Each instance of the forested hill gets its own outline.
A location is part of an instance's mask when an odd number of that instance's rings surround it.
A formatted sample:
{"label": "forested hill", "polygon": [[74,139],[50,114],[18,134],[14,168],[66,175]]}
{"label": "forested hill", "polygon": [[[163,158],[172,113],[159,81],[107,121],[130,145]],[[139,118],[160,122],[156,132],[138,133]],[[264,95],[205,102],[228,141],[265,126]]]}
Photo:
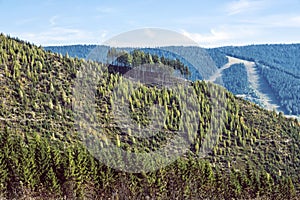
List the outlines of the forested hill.
{"label": "forested hill", "polygon": [[300,48],[300,44],[276,44],[272,45],[253,45],[241,47],[223,47],[218,49],[226,54],[243,59],[253,61],[256,63],[256,68],[261,78],[265,80],[268,84],[277,98],[280,103],[281,107],[286,114],[300,115]]}
{"label": "forested hill", "polygon": [[[45,51],[41,48],[27,42],[7,37],[1,34],[0,39],[0,198],[7,199],[136,199],[288,199],[300,197],[300,126],[297,120],[286,118],[281,114],[264,110],[254,104],[236,97],[222,87],[203,81],[185,82],[191,95],[184,95],[185,88],[179,86],[178,90],[133,82],[126,84],[126,77],[108,72],[108,65],[83,60]],[[109,160],[103,161],[103,157],[97,157],[94,152],[100,152],[112,144],[126,152],[137,152],[145,154],[159,150],[166,146],[170,140],[179,134],[181,126],[185,136],[171,149],[175,153],[181,152],[181,142],[188,142],[187,151],[170,164],[154,170],[131,173],[125,170],[137,166],[137,161],[128,159],[125,167],[120,161],[118,151],[110,155],[105,154]],[[148,137],[139,137],[135,130],[115,108],[116,105],[125,106],[132,121],[140,126],[147,126],[155,119],[161,126],[154,126],[146,132]],[[93,87],[95,101],[88,102],[95,107],[95,115],[89,117],[89,107],[76,95],[86,95],[85,87]],[[164,118],[154,113],[149,117],[149,113],[154,112],[148,107],[156,107],[164,109]],[[146,159],[138,164],[151,166],[151,161]],[[180,102],[183,95],[192,109]],[[90,80],[99,75],[102,77],[94,83]],[[122,92],[122,98],[115,95],[114,91]],[[94,70],[90,75],[83,74],[87,70]],[[101,127],[99,133],[94,127]]]}
{"label": "forested hill", "polygon": [[[231,64],[242,64],[232,68],[226,69],[215,83],[220,84],[230,91],[237,95],[243,96],[244,98],[256,103],[264,108],[268,108],[266,100],[277,103],[273,107],[287,115],[300,116],[300,44],[272,44],[270,45],[255,45],[236,47],[232,46],[209,49],[205,49],[197,47],[164,47],[156,49],[156,53],[163,50],[175,53],[183,57],[190,62],[189,68],[192,73],[190,80],[208,79],[216,73],[218,69],[227,64],[229,56],[240,59],[246,62],[250,61],[254,63],[253,67],[247,71],[243,63],[235,63]],[[90,53],[96,48],[102,52],[96,57],[106,61],[106,54],[109,48],[106,46],[82,45],[75,45],[73,46],[49,47],[45,47],[45,49],[65,55],[67,53],[71,56],[82,58],[88,58]],[[254,80],[248,73],[255,72]],[[256,81],[256,85],[250,84]]]}
{"label": "forested hill", "polygon": [[222,47],[218,49],[228,55],[236,56],[244,59],[254,61],[261,64],[269,65],[274,68],[281,70],[292,75],[296,77],[300,77],[300,53],[299,55],[300,49],[300,44],[274,44],[270,45],[266,44],[267,45],[253,45],[237,47]]}

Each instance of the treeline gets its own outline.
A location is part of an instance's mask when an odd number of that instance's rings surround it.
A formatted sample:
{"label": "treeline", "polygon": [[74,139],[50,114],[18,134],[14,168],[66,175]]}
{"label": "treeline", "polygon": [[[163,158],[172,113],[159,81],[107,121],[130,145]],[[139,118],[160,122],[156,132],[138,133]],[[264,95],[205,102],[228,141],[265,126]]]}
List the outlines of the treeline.
{"label": "treeline", "polygon": [[178,58],[174,59],[165,58],[164,56],[160,57],[157,55],[153,55],[149,53],[145,53],[144,51],[136,49],[129,53],[130,52],[124,51],[116,51],[118,50],[114,48],[110,48],[107,54],[107,61],[113,65],[119,66],[130,67],[134,68],[135,67],[141,66],[147,64],[159,65],[160,64],[168,66],[179,72],[180,74],[185,76],[188,77],[191,73],[189,72],[189,68],[182,63]]}
{"label": "treeline", "polygon": [[[299,197],[300,151],[300,129],[298,120],[284,118],[281,114],[266,111],[248,102],[238,99],[221,87],[202,81],[191,82],[175,81],[176,89],[168,87],[147,86],[143,84],[130,81],[119,74],[108,73],[107,65],[70,58],[53,53],[46,52],[41,48],[0,34],[0,42],[0,160],[0,198],[16,199],[27,198],[56,199],[60,198],[75,199],[105,199],[109,198],[130,199],[174,199],[237,198],[241,199],[266,198],[286,199]],[[172,164],[150,172],[131,173],[120,170],[137,166],[135,160],[128,159],[127,165],[123,165],[118,158],[119,154],[108,154],[103,157],[97,157],[97,153],[112,144],[128,153],[136,152],[143,153],[154,152],[164,147],[175,136],[183,133],[184,138],[170,148],[174,154],[182,151],[181,141],[189,143],[187,153],[181,156]],[[150,127],[145,133],[147,137],[138,137],[140,127]],[[145,167],[151,164],[151,160],[144,160]],[[164,115],[152,108],[159,107]],[[153,120],[157,126],[151,127]],[[95,111],[94,115],[91,111],[91,106]],[[109,164],[115,167],[109,167],[104,164]],[[205,157],[198,158],[204,153]]]}
{"label": "treeline", "polygon": [[[166,58],[171,60],[175,60],[179,59],[185,66],[187,66],[191,74],[188,78],[190,81],[201,80],[207,78],[214,73],[216,69],[221,67],[228,62],[226,55],[217,49],[206,49],[198,47],[168,46],[170,47],[144,48],[138,49],[146,54],[150,53],[151,55],[155,55]],[[67,53],[71,56],[80,58],[89,59],[96,61],[99,61],[103,63],[112,62],[111,54],[108,58],[107,55],[110,47],[101,45],[97,46],[91,45],[74,45],[72,46],[57,46],[43,47],[47,50],[64,55]],[[115,48],[116,51],[120,52],[124,51],[131,52],[135,49],[133,48]]]}
{"label": "treeline", "polygon": [[[72,45],[68,46],[50,46],[44,47],[45,50],[64,55],[68,54],[70,57],[86,59],[89,56],[90,52],[97,48],[97,45]],[[103,46],[100,47],[108,50],[109,47]]]}

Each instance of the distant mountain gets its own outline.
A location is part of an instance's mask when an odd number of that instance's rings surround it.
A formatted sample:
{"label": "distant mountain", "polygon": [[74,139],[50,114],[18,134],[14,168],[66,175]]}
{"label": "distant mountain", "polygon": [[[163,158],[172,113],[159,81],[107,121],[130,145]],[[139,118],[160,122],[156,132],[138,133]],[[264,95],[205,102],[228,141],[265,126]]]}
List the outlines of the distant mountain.
{"label": "distant mountain", "polygon": [[[164,54],[172,58],[179,58],[188,65],[192,74],[189,80],[208,80],[215,76],[219,77],[213,81],[225,87],[230,91],[267,109],[280,111],[287,115],[300,116],[300,44],[280,45],[275,45],[253,45],[241,47],[225,47],[209,49],[205,49],[197,47],[164,47],[153,49],[151,51],[161,55]],[[105,56],[109,48],[104,46],[80,45],[74,45],[76,46],[45,47],[45,49],[65,55],[68,52],[70,56],[82,58],[88,58],[95,49],[102,52],[95,54],[99,61],[106,62]],[[232,62],[233,68],[231,69],[230,65],[220,73],[220,69],[229,62],[228,57],[239,59],[240,63]],[[250,62],[254,63],[247,66],[243,64],[249,64]],[[143,49],[149,53],[150,49]],[[234,64],[240,64],[238,67]],[[171,53],[166,54],[166,51]]]}
{"label": "distant mountain", "polygon": [[[181,83],[175,89],[131,81],[135,77],[128,77],[108,72],[108,65],[71,57],[49,52],[32,44],[0,34],[0,185],[0,199],[110,199],[256,199],[296,199],[300,194],[300,125],[297,120],[286,118],[280,113],[265,110],[252,103],[236,97],[222,87],[206,81],[198,81],[190,82],[174,78],[174,83]],[[127,172],[126,170],[142,166],[146,168],[153,165],[152,156],[161,150],[169,147],[170,154],[161,154],[158,164],[179,153],[174,162],[164,166],[159,165],[152,171]],[[217,66],[219,74],[236,73],[245,74],[241,64],[230,65],[226,73],[224,67]],[[147,157],[125,157],[126,163],[120,162],[124,152],[129,155],[151,155]],[[140,135],[139,127],[151,127],[144,132],[148,135]],[[243,85],[248,80],[234,81],[229,82]],[[240,60],[227,57],[231,64]],[[113,146],[123,151],[108,151]],[[157,113],[153,107],[162,109],[162,113]],[[137,70],[133,75],[139,76],[141,71]],[[158,123],[152,125],[153,120]],[[128,123],[127,118],[133,123]]]}
{"label": "distant mountain", "polygon": [[292,115],[300,115],[300,44],[291,44],[287,45],[281,44],[277,44],[275,45],[255,45],[240,47],[225,47],[219,48],[220,51],[228,55],[239,58],[244,60],[253,61],[255,64],[255,70],[256,70],[260,80],[260,82],[270,88],[269,93],[272,93],[275,98],[274,101],[278,101],[279,107],[285,114]]}
{"label": "distant mountain", "polygon": [[[70,54],[68,55],[72,57],[83,58],[87,58],[91,51],[95,49],[98,46],[96,45],[72,45],[68,46],[52,46],[44,47],[44,49],[50,51],[58,53],[63,55]],[[105,46],[102,46],[102,48],[105,48]]]}

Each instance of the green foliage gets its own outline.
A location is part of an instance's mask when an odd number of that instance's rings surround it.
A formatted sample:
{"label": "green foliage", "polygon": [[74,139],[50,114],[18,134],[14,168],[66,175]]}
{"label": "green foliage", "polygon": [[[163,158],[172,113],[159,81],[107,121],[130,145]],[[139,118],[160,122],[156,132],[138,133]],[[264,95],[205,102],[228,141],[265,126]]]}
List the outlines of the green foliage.
{"label": "green foliage", "polygon": [[[158,55],[154,54],[146,53],[142,50],[138,50],[136,49],[129,53],[123,50],[118,52],[115,48],[111,48],[108,52],[107,57],[110,58],[114,58],[112,59],[108,59],[111,60],[111,65],[117,66],[133,68],[141,66],[146,64],[150,64],[148,68],[151,68],[151,65],[156,64],[162,64],[170,67],[177,71],[182,75],[186,76],[187,77],[191,74],[189,70],[188,66],[184,65],[178,58],[174,59],[167,58],[163,56],[159,57]],[[154,70],[156,69],[151,69],[151,71]]]}
{"label": "green foliage", "polygon": [[[194,106],[188,114],[198,120],[191,122],[189,117],[184,119],[189,123],[181,124],[185,105],[180,100],[184,94],[183,87],[176,92],[169,88],[163,88],[157,85],[146,85],[139,83],[126,83],[125,78],[117,74],[110,74],[104,64],[75,59],[48,52],[31,44],[0,35],[0,61],[5,64],[0,69],[0,196],[9,199],[35,198],[48,199],[76,198],[81,199],[106,199],[112,197],[116,199],[141,199],[145,198],[162,199],[252,199],[256,198],[283,199],[296,197],[300,190],[298,182],[300,173],[299,122],[260,108],[253,104],[235,97],[221,87],[202,81],[188,82],[196,99],[187,98],[188,104]],[[92,154],[100,150],[110,141],[126,151],[144,153],[157,150],[166,144],[166,141],[174,136],[180,127],[187,132],[187,140],[192,143],[186,154],[178,158],[174,163],[151,172],[135,173],[127,173],[105,166]],[[93,103],[97,117],[89,115],[89,109],[79,101],[74,101],[73,89],[76,77],[82,77],[82,88],[86,83],[95,88],[97,98]],[[119,105],[126,105],[133,120],[139,126],[147,126],[155,119],[163,129],[155,127],[147,131],[151,138],[136,137],[136,127],[127,125],[124,117],[116,119],[117,113],[112,108]],[[144,59],[150,62],[162,62],[160,57],[141,53],[140,58],[132,62],[140,63]],[[90,128],[86,123],[79,121],[72,107],[76,103],[89,122]],[[163,117],[150,108],[155,105],[165,112]],[[92,69],[96,72],[88,76],[78,69]],[[87,131],[83,139],[78,131],[80,128]],[[82,139],[96,150],[86,149]],[[90,81],[101,74],[101,78],[95,83]],[[117,155],[109,155],[116,157],[110,161],[118,164]],[[205,157],[197,156],[207,149]],[[101,127],[101,134],[93,127]],[[115,52],[111,52],[107,57],[113,57]],[[179,146],[172,149],[177,152]],[[210,133],[217,137],[209,137]],[[128,165],[136,165],[128,161]],[[96,146],[94,141],[99,141]]]}

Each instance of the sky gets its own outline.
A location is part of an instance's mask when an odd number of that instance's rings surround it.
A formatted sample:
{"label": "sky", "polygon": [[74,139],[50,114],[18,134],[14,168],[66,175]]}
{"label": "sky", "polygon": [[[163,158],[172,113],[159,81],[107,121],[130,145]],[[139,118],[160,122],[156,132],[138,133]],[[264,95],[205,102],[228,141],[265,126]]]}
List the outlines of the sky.
{"label": "sky", "polygon": [[300,0],[81,0],[0,0],[0,32],[15,37],[43,46],[56,45],[87,44],[101,44],[119,34],[142,28],[156,28],[174,31],[188,37],[203,47],[215,47],[233,45],[239,45],[285,43],[300,43]]}

